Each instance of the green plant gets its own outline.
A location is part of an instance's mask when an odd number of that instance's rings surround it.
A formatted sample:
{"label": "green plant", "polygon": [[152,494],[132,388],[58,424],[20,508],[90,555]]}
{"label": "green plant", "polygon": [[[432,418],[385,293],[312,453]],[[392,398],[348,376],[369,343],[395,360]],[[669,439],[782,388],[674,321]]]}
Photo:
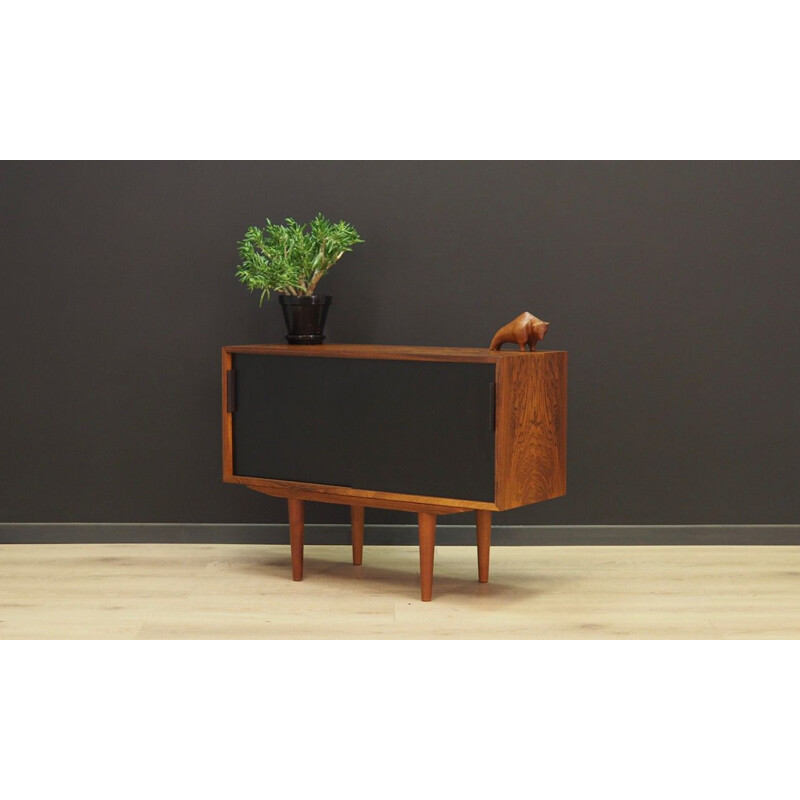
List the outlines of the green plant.
{"label": "green plant", "polygon": [[350,224],[343,221],[333,224],[320,213],[307,225],[298,223],[287,217],[285,225],[273,224],[268,218],[263,228],[253,226],[248,229],[243,240],[237,244],[241,261],[235,275],[251,290],[261,290],[260,304],[272,291],[297,296],[313,294],[318,282],[342,256],[356,244],[364,241]]}

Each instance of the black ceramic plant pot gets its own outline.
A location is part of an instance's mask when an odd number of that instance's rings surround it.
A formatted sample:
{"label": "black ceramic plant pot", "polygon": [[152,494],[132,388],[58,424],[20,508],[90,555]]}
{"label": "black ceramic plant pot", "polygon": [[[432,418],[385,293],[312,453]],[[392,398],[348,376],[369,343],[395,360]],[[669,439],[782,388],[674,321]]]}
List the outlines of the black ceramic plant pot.
{"label": "black ceramic plant pot", "polygon": [[287,329],[286,341],[292,344],[321,344],[325,338],[323,332],[328,310],[332,300],[331,296],[325,295],[295,296],[287,295],[280,295],[279,299],[283,312]]}

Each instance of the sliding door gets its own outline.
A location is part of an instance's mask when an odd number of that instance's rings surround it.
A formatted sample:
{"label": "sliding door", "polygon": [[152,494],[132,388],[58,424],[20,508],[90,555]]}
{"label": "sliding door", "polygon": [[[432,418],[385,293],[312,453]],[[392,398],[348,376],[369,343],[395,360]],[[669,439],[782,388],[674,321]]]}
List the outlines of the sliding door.
{"label": "sliding door", "polygon": [[236,406],[233,421],[234,475],[337,485],[368,490],[486,501],[494,501],[493,364],[235,354]]}

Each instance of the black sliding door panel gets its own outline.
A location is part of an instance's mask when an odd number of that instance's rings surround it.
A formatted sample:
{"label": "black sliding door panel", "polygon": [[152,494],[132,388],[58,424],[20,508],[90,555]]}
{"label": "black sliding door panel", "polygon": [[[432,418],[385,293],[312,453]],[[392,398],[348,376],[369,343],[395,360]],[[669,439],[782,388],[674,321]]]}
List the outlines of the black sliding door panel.
{"label": "black sliding door panel", "polygon": [[490,387],[494,380],[494,364],[352,359],[350,366],[352,406],[355,429],[349,448],[352,486],[362,489],[487,501],[494,501],[494,435]]}
{"label": "black sliding door panel", "polygon": [[233,470],[236,475],[349,486],[351,482],[349,461],[346,450],[352,425],[347,376],[349,361],[344,359],[235,354],[233,363],[236,383],[236,409],[233,416]]}
{"label": "black sliding door panel", "polygon": [[492,387],[495,366],[484,364],[234,354],[236,408],[233,417],[233,469],[235,475],[337,485],[369,490],[488,501],[494,501],[494,445]]}

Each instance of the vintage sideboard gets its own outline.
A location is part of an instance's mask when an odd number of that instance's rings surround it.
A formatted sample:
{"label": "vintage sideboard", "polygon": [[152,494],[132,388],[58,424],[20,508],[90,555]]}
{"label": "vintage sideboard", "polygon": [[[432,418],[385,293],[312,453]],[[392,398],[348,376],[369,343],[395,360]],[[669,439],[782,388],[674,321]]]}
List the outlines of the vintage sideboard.
{"label": "vintage sideboard", "polygon": [[222,352],[222,424],[223,480],[272,496],[287,498],[293,578],[302,580],[304,507],[306,500],[350,505],[353,564],[362,564],[364,507],[406,510],[418,514],[421,598],[431,600],[436,516],[473,510],[476,516],[479,581],[488,581],[492,513],[565,495],[566,487],[567,352],[558,351],[529,352],[459,348],[329,344],[306,346],[276,344],[223,347]]}

